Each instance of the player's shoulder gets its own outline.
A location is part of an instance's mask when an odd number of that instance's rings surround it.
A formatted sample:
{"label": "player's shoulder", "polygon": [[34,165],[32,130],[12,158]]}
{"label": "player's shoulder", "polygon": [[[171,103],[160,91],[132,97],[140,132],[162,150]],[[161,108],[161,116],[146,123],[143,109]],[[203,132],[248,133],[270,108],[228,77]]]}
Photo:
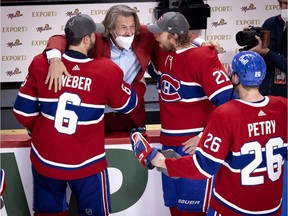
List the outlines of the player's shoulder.
{"label": "player's shoulder", "polygon": [[91,62],[89,63],[94,64],[100,64],[104,63],[108,64],[109,67],[110,63],[111,62],[112,62],[109,58],[103,57],[101,56],[100,58],[100,56],[98,57],[93,58]]}
{"label": "player's shoulder", "polygon": [[95,33],[95,36],[97,40],[99,40],[103,39],[103,34],[101,33]]}
{"label": "player's shoulder", "polygon": [[224,116],[228,116],[232,114],[233,114],[233,115],[238,112],[241,112],[241,102],[240,104],[238,100],[230,100],[225,103],[221,104],[222,105],[216,107],[214,111],[219,115]]}
{"label": "player's shoulder", "polygon": [[280,107],[278,108],[282,107],[283,109],[287,109],[288,99],[280,96],[267,96],[269,99],[269,104],[271,104],[273,106]]}
{"label": "player's shoulder", "polygon": [[98,57],[94,58],[90,63],[92,64],[90,66],[95,68],[96,69],[102,69],[106,71],[108,73],[112,70],[113,70],[112,72],[118,71],[122,72],[121,68],[118,65],[108,58],[104,57]]}
{"label": "player's shoulder", "polygon": [[200,46],[193,49],[192,49],[195,53],[204,54],[217,54],[216,50],[215,49],[212,45],[209,45],[205,46]]}
{"label": "player's shoulder", "polygon": [[41,53],[33,57],[33,61],[44,61],[44,59],[47,63],[48,61],[45,54]]}
{"label": "player's shoulder", "polygon": [[210,115],[209,116],[209,120],[208,122],[212,121],[220,124],[226,124],[227,122],[231,123],[234,122],[235,115],[236,116],[242,115],[241,114],[241,112],[239,110],[239,106],[237,106],[237,104],[235,100],[231,100],[214,108]]}
{"label": "player's shoulder", "polygon": [[152,39],[153,40],[155,39],[154,34],[153,34],[148,30],[147,25],[140,25],[138,34],[136,35],[136,39],[143,39],[143,37],[147,37]]}
{"label": "player's shoulder", "polygon": [[48,66],[49,64],[45,54],[41,53],[33,57],[33,59],[30,65],[30,66],[34,66],[37,67],[35,66],[40,65],[42,69],[44,66]]}
{"label": "player's shoulder", "polygon": [[205,46],[195,47],[191,49],[190,50],[189,52],[192,57],[193,55],[193,59],[201,59],[201,61],[211,59],[218,58],[218,57],[217,53],[212,45],[210,46]]}
{"label": "player's shoulder", "polygon": [[147,25],[142,25],[144,24],[140,25],[139,29],[139,33],[142,34],[148,33],[152,34],[151,31],[150,33],[147,27]]}
{"label": "player's shoulder", "polygon": [[205,47],[194,47],[184,52],[183,51],[184,58],[188,59],[190,60],[186,63],[190,63],[194,65],[193,67],[195,68],[199,68],[200,69],[196,71],[200,71],[208,66],[212,64],[214,64],[214,62],[218,60],[218,57],[216,52],[211,48],[207,46],[203,46]]}
{"label": "player's shoulder", "polygon": [[[217,112],[225,114],[228,113],[239,112],[241,113],[247,106],[255,107],[255,104],[251,102],[247,102],[239,99],[235,99],[230,101],[229,101],[221,105],[216,108]],[[264,102],[263,100],[259,106],[263,107],[267,106],[271,109],[280,110],[287,110],[288,99],[280,96],[265,96]]]}

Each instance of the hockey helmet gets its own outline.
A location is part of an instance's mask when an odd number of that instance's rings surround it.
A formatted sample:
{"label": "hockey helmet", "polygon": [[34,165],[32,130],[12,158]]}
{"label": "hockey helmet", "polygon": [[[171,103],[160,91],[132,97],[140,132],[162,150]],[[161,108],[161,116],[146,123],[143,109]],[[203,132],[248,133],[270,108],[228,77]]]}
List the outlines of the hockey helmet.
{"label": "hockey helmet", "polygon": [[251,51],[242,51],[235,55],[232,61],[232,68],[230,72],[230,76],[232,76],[236,72],[239,78],[239,82],[244,86],[259,86],[262,82],[265,77],[266,71],[266,64],[264,60],[258,53]]}

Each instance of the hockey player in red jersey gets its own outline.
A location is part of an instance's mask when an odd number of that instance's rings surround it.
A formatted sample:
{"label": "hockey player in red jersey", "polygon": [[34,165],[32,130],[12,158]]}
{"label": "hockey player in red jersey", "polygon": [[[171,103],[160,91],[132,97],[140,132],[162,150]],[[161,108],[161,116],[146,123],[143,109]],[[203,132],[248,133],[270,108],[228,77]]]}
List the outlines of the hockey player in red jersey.
{"label": "hockey player in red jersey", "polygon": [[[217,53],[212,46],[200,47],[196,47],[190,43],[189,34],[189,24],[187,20],[181,13],[175,12],[166,12],[155,24],[147,26],[148,30],[153,33],[160,48],[152,60],[153,65],[155,70],[149,71],[150,75],[158,80],[158,87],[160,110],[160,121],[161,125],[160,142],[163,145],[162,150],[172,149],[182,156],[187,154],[184,149],[183,144],[192,138],[193,140],[204,129],[208,117],[214,107],[229,101],[233,91],[233,87],[227,73],[218,58]],[[187,216],[206,215],[212,184],[212,179],[204,180],[193,180],[185,178],[173,179],[162,174],[162,181],[165,206],[169,207],[172,216]]]}
{"label": "hockey player in red jersey", "polygon": [[166,158],[160,153],[143,141],[140,133],[132,134],[137,143],[133,143],[136,150],[147,149],[152,153],[142,155],[141,160],[148,164],[161,168],[171,177],[183,177],[195,179],[204,179],[216,176],[209,207],[208,216],[216,215],[229,216],[252,215],[270,215],[277,216],[281,215],[283,179],[283,169],[284,159],[287,159],[287,99],[282,97],[268,96],[262,96],[259,92],[259,86],[265,77],[266,67],[264,60],[259,54],[251,51],[245,51],[237,54],[232,61],[231,79],[239,98],[226,103],[216,108],[212,113],[195,152],[192,156],[185,156],[181,158]]}
{"label": "hockey player in red jersey", "polygon": [[29,67],[29,73],[20,88],[14,106],[14,113],[18,121],[31,132],[31,156],[34,190],[34,197],[33,208],[35,216],[49,215],[62,216],[67,215],[66,189],[69,185],[77,201],[80,216],[86,215],[101,216],[109,215],[110,209],[109,183],[104,145],[104,120],[103,122],[105,104],[121,112],[128,113],[136,107],[138,102],[138,97],[142,98],[147,87],[143,82],[134,83],[133,88],[123,81],[123,71],[109,59],[100,57],[93,59],[87,57],[94,47],[95,43],[95,32],[103,33],[104,29],[103,24],[95,24],[91,16],[79,14],[69,19],[65,26],[66,39],[69,43],[69,48],[62,56],[63,62],[71,75],[70,77],[63,75],[61,90],[57,92],[49,91],[45,82],[49,65],[45,56],[41,54],[35,57]]}

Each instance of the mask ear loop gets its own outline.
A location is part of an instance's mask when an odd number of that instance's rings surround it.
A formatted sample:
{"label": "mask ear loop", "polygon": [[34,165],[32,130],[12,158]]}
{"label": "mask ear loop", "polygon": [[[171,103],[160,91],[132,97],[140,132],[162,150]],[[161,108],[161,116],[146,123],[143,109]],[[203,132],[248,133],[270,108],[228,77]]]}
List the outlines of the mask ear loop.
{"label": "mask ear loop", "polygon": [[109,29],[110,34],[113,39],[115,40],[117,37],[117,33],[116,35],[115,29]]}
{"label": "mask ear loop", "polygon": [[111,35],[115,40],[117,37],[117,35],[114,31],[114,30],[111,31]]}
{"label": "mask ear loop", "polygon": [[110,32],[111,37],[112,38],[110,38],[117,47],[120,48],[116,41],[117,36],[118,37],[116,33],[115,34],[114,30],[111,30],[111,34]]}

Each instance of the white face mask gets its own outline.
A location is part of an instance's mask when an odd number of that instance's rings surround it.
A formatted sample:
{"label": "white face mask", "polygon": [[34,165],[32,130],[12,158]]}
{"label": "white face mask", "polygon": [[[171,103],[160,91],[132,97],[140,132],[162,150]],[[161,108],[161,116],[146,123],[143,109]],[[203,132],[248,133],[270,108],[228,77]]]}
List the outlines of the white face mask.
{"label": "white face mask", "polygon": [[281,17],[286,23],[288,19],[287,15],[288,17],[288,9],[281,9]]}
{"label": "white face mask", "polygon": [[117,36],[115,40],[118,46],[127,50],[130,48],[132,43],[134,39],[134,35],[127,37],[121,36]]}

